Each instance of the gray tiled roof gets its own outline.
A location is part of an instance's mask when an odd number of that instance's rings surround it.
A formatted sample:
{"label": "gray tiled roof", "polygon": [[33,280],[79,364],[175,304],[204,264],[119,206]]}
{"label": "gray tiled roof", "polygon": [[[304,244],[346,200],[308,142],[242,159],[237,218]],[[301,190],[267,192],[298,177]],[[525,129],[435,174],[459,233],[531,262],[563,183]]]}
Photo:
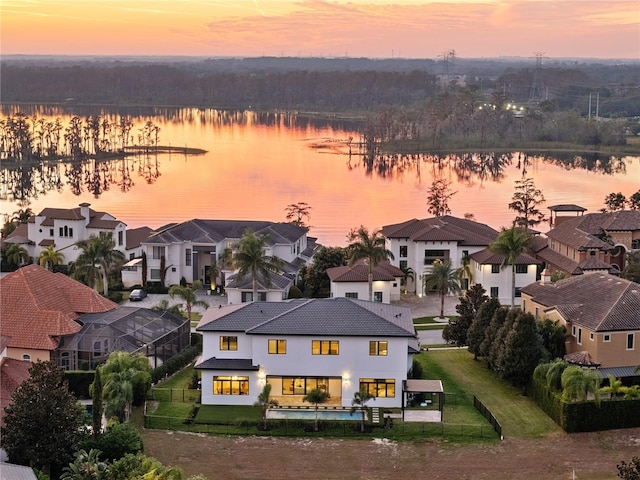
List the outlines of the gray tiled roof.
{"label": "gray tiled roof", "polygon": [[213,357],[196,365],[195,368],[205,370],[241,370],[246,371],[248,370],[255,371],[259,370],[259,366],[253,365],[252,359],[243,359],[219,358]]}
{"label": "gray tiled roof", "polygon": [[210,220],[194,219],[177,224],[171,224],[153,234],[146,243],[152,243],[165,244],[177,242],[190,241],[194,243],[215,244],[225,239],[239,239],[248,228],[257,234],[266,234],[269,238],[269,244],[286,243],[294,242],[307,232],[306,228],[287,223],[277,223],[266,221],[232,220]]}
{"label": "gray tiled roof", "polygon": [[[257,278],[257,285],[258,291],[275,290],[283,290],[289,287],[293,281],[291,278],[271,272],[269,275],[270,282],[269,287],[262,277]],[[227,289],[234,288],[242,290],[253,290],[253,283],[250,275],[245,276],[239,284],[237,281],[237,275],[234,275],[229,278],[226,287]]]}
{"label": "gray tiled roof", "polygon": [[447,216],[419,220],[414,219],[397,224],[384,226],[381,231],[385,237],[390,238],[408,239],[415,241],[455,241],[462,245],[474,246],[491,244],[498,237],[498,232],[492,228],[484,224],[447,215]]}
{"label": "gray tiled roof", "polygon": [[344,298],[325,299],[298,300],[282,302],[253,302],[234,309],[227,314],[215,311],[210,314],[217,317],[210,321],[207,317],[208,310],[205,314],[197,331],[244,331],[248,334],[283,335],[355,336],[407,337],[416,338],[410,308]]}
{"label": "gray tiled roof", "polygon": [[522,293],[531,296],[533,301],[550,309],[557,309],[564,319],[594,331],[640,330],[640,285],[608,274],[597,272],[572,277],[550,284],[543,285],[535,283],[522,288]]}

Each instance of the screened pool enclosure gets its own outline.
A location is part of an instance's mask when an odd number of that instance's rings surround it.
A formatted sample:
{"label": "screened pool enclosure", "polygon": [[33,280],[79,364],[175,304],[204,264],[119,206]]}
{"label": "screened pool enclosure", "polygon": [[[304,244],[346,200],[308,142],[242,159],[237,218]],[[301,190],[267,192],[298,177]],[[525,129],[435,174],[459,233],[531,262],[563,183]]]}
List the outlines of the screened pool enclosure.
{"label": "screened pool enclosure", "polygon": [[152,368],[162,365],[166,360],[187,348],[190,344],[190,327],[188,319],[168,312],[156,311],[144,308],[128,307],[120,307],[107,312],[81,315],[77,320],[83,327],[76,335],[62,337],[58,348],[53,355],[55,361],[65,370],[91,370],[106,360],[112,351],[125,351],[131,353],[141,353],[147,357]]}

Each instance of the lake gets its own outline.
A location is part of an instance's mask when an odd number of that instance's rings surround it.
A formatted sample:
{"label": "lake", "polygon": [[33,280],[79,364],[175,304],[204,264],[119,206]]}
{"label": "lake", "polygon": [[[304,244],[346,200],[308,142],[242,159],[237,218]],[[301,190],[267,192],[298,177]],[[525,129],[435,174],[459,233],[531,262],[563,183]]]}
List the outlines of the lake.
{"label": "lake", "polygon": [[[451,182],[455,193],[449,205],[454,216],[474,213],[476,220],[497,228],[510,225],[515,215],[508,208],[514,189],[514,180],[531,177],[545,196],[547,206],[564,203],[576,203],[595,213],[600,209],[606,194],[620,191],[628,197],[640,188],[640,157],[612,158],[600,155],[549,157],[532,153],[512,152],[508,155],[420,156],[381,156],[367,163],[358,146],[360,136],[352,125],[333,119],[317,120],[290,113],[269,113],[187,108],[98,109],[94,108],[2,105],[2,121],[20,111],[29,116],[51,121],[59,118],[66,127],[73,116],[99,115],[113,122],[120,115],[128,115],[133,122],[132,136],[136,138],[147,121],[158,127],[158,145],[205,149],[206,154],[186,155],[175,152],[136,155],[122,159],[99,161],[91,160],[79,165],[52,161],[43,166],[15,168],[5,161],[0,166],[0,212],[10,214],[20,208],[30,207],[36,213],[46,207],[71,208],[88,201],[93,209],[108,212],[132,228],[146,225],[152,228],[193,218],[285,221],[285,206],[304,201],[311,206],[310,233],[324,245],[345,246],[348,231],[361,225],[376,228],[410,219],[427,217],[426,192],[434,178],[441,178]],[[545,231],[549,228],[542,223],[538,229]]]}

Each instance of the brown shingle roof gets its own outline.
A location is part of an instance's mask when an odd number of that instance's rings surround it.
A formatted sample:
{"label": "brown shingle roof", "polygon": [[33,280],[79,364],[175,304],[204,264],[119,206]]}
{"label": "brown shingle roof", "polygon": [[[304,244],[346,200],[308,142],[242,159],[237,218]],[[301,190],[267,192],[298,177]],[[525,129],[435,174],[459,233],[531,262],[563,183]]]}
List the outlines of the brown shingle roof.
{"label": "brown shingle roof", "polygon": [[[494,253],[488,248],[484,249],[484,250],[471,254],[470,257],[480,264],[489,265],[501,265],[506,264],[504,255]],[[516,258],[515,265],[531,265],[540,264],[541,262],[527,254],[521,254]]]}
{"label": "brown shingle roof", "polygon": [[136,248],[140,246],[141,242],[145,241],[150,235],[154,231],[150,228],[145,226],[133,229],[127,229],[126,234],[126,249],[128,250]]}
{"label": "brown shingle roof", "polygon": [[419,220],[415,219],[396,224],[384,226],[382,230],[383,235],[388,238],[409,239],[415,241],[454,241],[462,245],[490,245],[497,237],[499,232],[484,224],[447,215],[447,216]]}
{"label": "brown shingle roof", "polygon": [[545,248],[535,253],[539,258],[548,264],[552,265],[572,275],[579,275],[583,273],[577,262],[549,248]]}
{"label": "brown shingle roof", "polygon": [[555,309],[562,315],[564,319],[594,331],[640,330],[640,285],[608,274],[596,272],[572,277],[550,284],[543,285],[535,283],[522,288],[522,293],[530,295],[533,301],[550,309]]}
{"label": "brown shingle roof", "polygon": [[33,349],[52,350],[56,348],[59,336],[77,333],[81,326],[75,321],[81,314],[108,311],[116,308],[117,304],[103,297],[92,289],[60,273],[53,273],[37,265],[29,265],[0,278],[0,293],[1,297],[0,314],[2,321],[0,325],[0,334],[12,337],[8,347]]}

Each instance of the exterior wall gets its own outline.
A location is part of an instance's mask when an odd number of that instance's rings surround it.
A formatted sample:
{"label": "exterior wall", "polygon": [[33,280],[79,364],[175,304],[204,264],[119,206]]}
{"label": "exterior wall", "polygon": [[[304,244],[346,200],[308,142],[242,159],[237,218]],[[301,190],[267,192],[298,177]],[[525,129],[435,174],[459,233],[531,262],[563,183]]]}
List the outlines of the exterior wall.
{"label": "exterior wall", "polygon": [[[225,290],[227,297],[227,304],[229,305],[242,303],[242,292],[250,292],[250,290],[241,290],[233,288]],[[285,300],[288,296],[288,291],[278,290],[270,290],[266,292],[267,294],[266,301],[273,302],[279,302]],[[263,292],[259,290],[258,293]]]}
{"label": "exterior wall", "polygon": [[[369,300],[369,295],[368,282],[331,282],[331,298],[346,297],[346,293],[356,293],[358,294],[357,298],[361,300]],[[381,281],[373,281],[373,292],[382,292],[382,303],[390,304],[392,298],[392,289],[399,299],[399,281],[395,282]],[[395,287],[391,286],[394,282],[398,285]]]}
{"label": "exterior wall", "polygon": [[[484,264],[480,264],[471,259],[471,267],[474,275],[473,284],[481,284],[486,291],[487,295],[491,296],[491,287],[498,287],[498,298],[501,304],[506,305],[511,305],[512,284],[512,274],[511,265],[500,269],[500,273],[492,273],[492,265]],[[515,273],[516,288],[521,288],[535,282],[536,278],[536,265],[527,265],[527,273]],[[521,301],[520,297],[515,297],[514,302],[515,305],[520,305]]]}
{"label": "exterior wall", "polygon": [[[247,376],[247,372],[202,371],[202,403],[253,405],[262,389],[262,382],[267,377],[281,376],[302,377],[340,377],[342,385],[340,389],[335,379],[330,380],[329,393],[335,396],[334,390],[339,390],[342,406],[349,407],[355,392],[359,391],[360,378],[387,379],[395,379],[395,396],[391,398],[376,398],[375,407],[400,407],[402,402],[402,382],[406,379],[408,342],[406,338],[332,337],[292,336],[280,335],[276,336],[254,335],[248,338],[238,335],[238,352],[221,352],[214,347],[221,333],[215,332],[204,332],[203,347],[203,358],[210,358],[214,355],[218,358],[252,358],[253,365],[260,365],[260,372],[249,372],[249,396],[213,396],[212,384],[214,375],[240,375]],[[339,355],[312,355],[312,340],[339,340]],[[388,342],[388,356],[369,356],[369,340],[383,340]],[[286,354],[268,354],[268,339],[286,340]],[[274,381],[272,395],[277,396],[282,394],[282,385]],[[245,342],[251,343],[251,347],[242,346]],[[247,355],[249,349],[254,355]],[[298,398],[302,402],[301,396],[292,396]]]}
{"label": "exterior wall", "polygon": [[[202,359],[208,359],[213,357],[220,358],[238,358],[243,359],[252,358],[252,338],[242,332],[222,332],[203,332],[203,344]],[[238,350],[220,350],[220,337],[225,336],[237,337],[238,346]]]}
{"label": "exterior wall", "polygon": [[30,362],[45,361],[50,361],[51,357],[50,351],[46,350],[39,350],[19,348],[8,347],[6,357],[14,359],[23,360],[23,355],[30,355]]}

